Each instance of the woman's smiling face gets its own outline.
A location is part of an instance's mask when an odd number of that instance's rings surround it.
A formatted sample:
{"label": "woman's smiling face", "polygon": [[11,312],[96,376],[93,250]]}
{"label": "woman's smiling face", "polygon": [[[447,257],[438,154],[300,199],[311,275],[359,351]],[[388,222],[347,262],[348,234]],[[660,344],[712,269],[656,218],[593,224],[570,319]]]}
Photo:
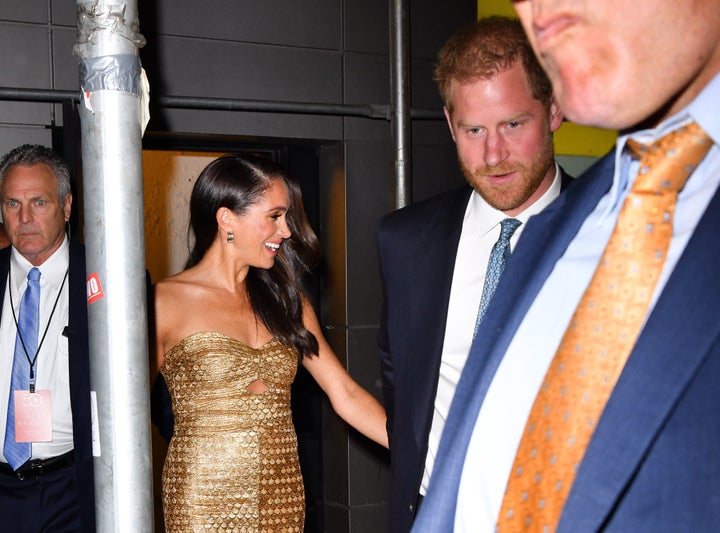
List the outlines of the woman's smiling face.
{"label": "woman's smiling face", "polygon": [[249,266],[268,269],[274,265],[274,260],[284,239],[290,238],[291,232],[287,223],[286,217],[290,204],[290,198],[287,185],[280,179],[273,179],[270,186],[263,194],[257,202],[249,206],[243,215],[235,215],[232,223],[234,236],[234,245],[242,255]]}

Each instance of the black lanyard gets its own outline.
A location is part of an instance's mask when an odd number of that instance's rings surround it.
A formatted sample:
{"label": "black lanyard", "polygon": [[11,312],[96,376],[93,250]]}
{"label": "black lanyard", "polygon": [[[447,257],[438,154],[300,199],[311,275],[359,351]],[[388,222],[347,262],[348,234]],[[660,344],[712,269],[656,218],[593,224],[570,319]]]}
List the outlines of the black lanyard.
{"label": "black lanyard", "polygon": [[28,353],[24,340],[20,331],[14,307],[12,295],[12,277],[11,279],[12,264],[8,271],[8,285],[9,295],[12,313],[17,332],[30,367],[30,377],[29,381],[31,394],[35,392],[35,388],[34,365],[36,361],[43,343],[48,332],[50,323],[53,317],[68,275],[69,267],[66,270],[57,296],[50,314],[42,337],[38,345],[36,353],[32,359]]}

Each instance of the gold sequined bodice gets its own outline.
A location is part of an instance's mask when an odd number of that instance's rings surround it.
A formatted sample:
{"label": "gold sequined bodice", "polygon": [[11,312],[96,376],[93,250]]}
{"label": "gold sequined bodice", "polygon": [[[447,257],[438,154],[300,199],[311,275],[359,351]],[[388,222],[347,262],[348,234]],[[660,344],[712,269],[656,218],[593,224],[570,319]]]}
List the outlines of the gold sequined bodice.
{"label": "gold sequined bodice", "polygon": [[[220,333],[203,332],[191,335],[182,340],[167,353],[161,370],[171,395],[175,424],[163,471],[163,507],[167,533],[195,531],[292,532],[302,531],[304,516],[304,494],[297,453],[297,442],[290,409],[290,388],[297,369],[297,351],[274,340],[257,349]],[[247,389],[253,382],[261,382],[267,389],[258,394]]]}

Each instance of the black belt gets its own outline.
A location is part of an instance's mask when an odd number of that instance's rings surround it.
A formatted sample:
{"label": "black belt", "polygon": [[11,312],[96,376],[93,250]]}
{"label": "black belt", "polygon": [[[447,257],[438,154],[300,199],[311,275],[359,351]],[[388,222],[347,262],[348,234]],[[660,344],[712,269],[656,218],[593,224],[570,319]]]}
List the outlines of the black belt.
{"label": "black belt", "polygon": [[0,461],[0,473],[7,475],[16,476],[19,480],[38,479],[44,475],[69,466],[74,465],[74,450],[59,456],[46,459],[41,459],[29,460],[21,466],[15,472],[9,464]]}

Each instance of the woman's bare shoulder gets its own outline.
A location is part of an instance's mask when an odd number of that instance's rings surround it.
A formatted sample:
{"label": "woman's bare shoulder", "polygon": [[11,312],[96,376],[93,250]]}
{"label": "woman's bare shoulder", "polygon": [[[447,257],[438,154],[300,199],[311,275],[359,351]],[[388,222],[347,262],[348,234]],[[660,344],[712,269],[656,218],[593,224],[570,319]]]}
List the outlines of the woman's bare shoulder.
{"label": "woman's bare shoulder", "polygon": [[160,344],[160,350],[164,353],[179,340],[191,333],[209,329],[216,319],[217,307],[212,304],[214,300],[211,287],[200,278],[190,275],[185,271],[178,274],[162,280],[156,284],[154,294],[155,316],[156,330]]}
{"label": "woman's bare shoulder", "polygon": [[156,300],[158,297],[165,298],[180,298],[190,296],[196,293],[200,293],[207,289],[207,284],[202,277],[198,276],[197,273],[191,270],[186,270],[172,276],[163,279],[155,284],[155,290]]}

